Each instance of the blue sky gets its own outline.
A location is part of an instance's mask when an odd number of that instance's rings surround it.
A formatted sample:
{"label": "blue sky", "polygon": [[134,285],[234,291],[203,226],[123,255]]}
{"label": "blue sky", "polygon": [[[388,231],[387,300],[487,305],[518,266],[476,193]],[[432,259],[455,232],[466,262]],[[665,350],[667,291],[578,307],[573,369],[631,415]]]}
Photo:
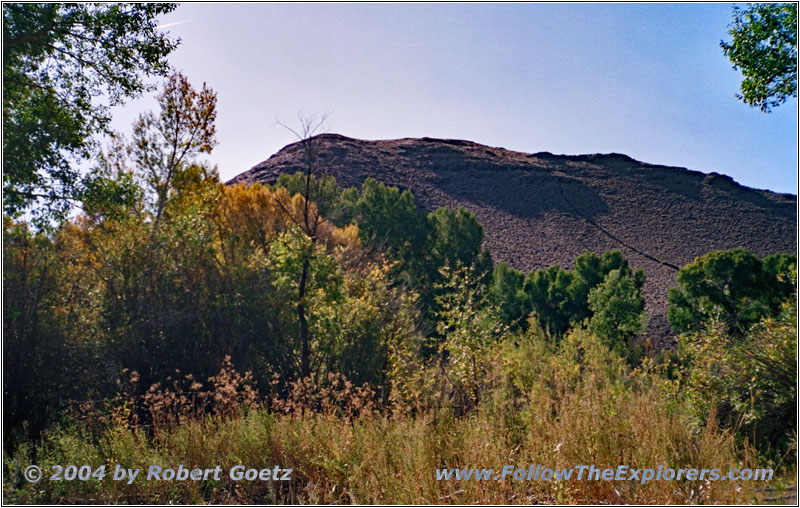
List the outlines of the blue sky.
{"label": "blue sky", "polygon": [[[218,92],[218,146],[209,158],[226,180],[260,162],[295,139],[277,120],[295,126],[298,112],[328,114],[328,131],[363,139],[387,139],[423,136],[464,139],[525,152],[546,151],[569,154],[620,152],[646,162],[727,174],[745,186],[797,193],[797,102],[794,98],[767,115],[736,100],[740,77],[720,50],[720,39],[726,39],[732,4],[195,4],[183,4],[160,21],[167,31],[183,40],[169,60],[198,87],[205,82]],[[115,112],[114,128],[127,133],[136,115],[155,106],[153,98],[134,101]]]}

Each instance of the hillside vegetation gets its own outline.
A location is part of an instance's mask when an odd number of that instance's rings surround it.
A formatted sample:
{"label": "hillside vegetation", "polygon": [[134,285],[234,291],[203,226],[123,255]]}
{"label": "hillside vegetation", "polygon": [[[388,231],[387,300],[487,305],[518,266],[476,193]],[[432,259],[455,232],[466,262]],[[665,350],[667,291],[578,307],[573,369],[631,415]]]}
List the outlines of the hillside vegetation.
{"label": "hillside vegetation", "polygon": [[[331,138],[303,136],[301,166],[270,184],[226,185],[199,158],[215,146],[215,95],[174,74],[158,97],[160,110],[140,117],[131,142],[118,141],[100,157],[101,175],[86,192],[83,213],[48,230],[37,230],[18,218],[4,217],[3,267],[4,397],[4,496],[15,503],[607,503],[746,503],[784,500],[796,471],[796,256],[737,250],[704,252],[680,269],[669,299],[669,323],[681,338],[676,348],[659,348],[647,330],[647,267],[635,266],[623,250],[586,248],[564,263],[521,271],[493,259],[496,240],[486,242],[480,216],[460,207],[418,208],[415,194],[371,178],[347,188],[326,172],[321,150]],[[689,480],[671,481],[436,481],[435,468],[501,468],[506,464],[570,467],[577,465],[690,468],[775,468],[775,477],[767,482]],[[26,483],[22,471],[29,465],[73,464],[207,468],[233,466],[293,468],[289,482],[234,482],[228,479],[179,482],[98,480]],[[765,218],[784,198],[762,194]]]}
{"label": "hillside vegetation", "polygon": [[[485,231],[485,244],[495,260],[526,272],[557,265],[568,269],[586,250],[598,253],[619,249],[634,267],[641,268],[648,274],[643,290],[649,315],[648,334],[661,344],[676,344],[666,319],[668,289],[674,286],[678,269],[710,251],[743,248],[761,257],[772,254],[796,252],[797,204],[795,196],[747,188],[710,168],[703,172],[645,163],[620,154],[556,155],[546,152],[528,154],[461,140],[425,138],[369,141],[322,133],[315,142],[320,168],[344,187],[360,186],[368,177],[413,192],[419,207],[429,213],[439,207],[466,208],[475,214]],[[302,144],[295,142],[233,179],[231,183],[275,183],[281,174],[292,174],[306,166]]]}

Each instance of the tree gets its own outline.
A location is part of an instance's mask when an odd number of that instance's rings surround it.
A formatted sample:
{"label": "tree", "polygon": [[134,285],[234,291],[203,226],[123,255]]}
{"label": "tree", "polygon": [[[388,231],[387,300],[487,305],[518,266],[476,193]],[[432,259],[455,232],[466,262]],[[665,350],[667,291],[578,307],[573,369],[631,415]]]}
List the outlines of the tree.
{"label": "tree", "polygon": [[54,238],[41,232],[32,232],[25,223],[15,222],[7,216],[3,218],[3,409],[4,445],[13,445],[18,438],[36,438],[50,420],[62,410],[66,399],[82,398],[88,385],[100,390],[104,372],[97,362],[96,326],[93,322],[99,309],[94,293],[95,273],[80,271],[82,257],[68,237]]}
{"label": "tree", "polygon": [[606,251],[602,256],[592,252],[586,252],[577,257],[574,266],[575,277],[570,287],[570,293],[575,311],[574,321],[580,321],[591,316],[588,297],[591,290],[601,284],[612,270],[621,270],[621,276],[633,276],[636,286],[641,288],[644,283],[644,274],[642,270],[632,271],[627,261],[619,250]]}
{"label": "tree", "polygon": [[668,320],[673,330],[679,333],[698,331],[714,318],[725,325],[727,333],[740,337],[751,326],[766,316],[774,315],[780,310],[780,303],[795,291],[794,284],[786,281],[782,273],[796,265],[796,257],[787,255],[770,256],[763,261],[753,254],[741,248],[728,251],[714,251],[698,258],[680,270],[677,277],[678,287],[670,289],[668,296],[669,303]]}
{"label": "tree", "polygon": [[397,187],[389,186],[368,177],[361,186],[361,196],[356,203],[356,215],[360,235],[365,245],[379,248],[394,259],[400,261],[404,268],[417,272],[425,247],[428,231],[425,215],[417,211],[413,195],[409,190],[400,191]]}
{"label": "tree", "polygon": [[505,324],[509,325],[513,329],[518,329],[525,326],[524,322],[529,310],[525,294],[523,290],[524,280],[523,273],[502,262],[495,266],[489,291],[489,300],[497,307],[499,315]]}
{"label": "tree", "polygon": [[524,286],[528,301],[542,328],[551,334],[557,336],[564,334],[571,325],[579,323],[592,316],[593,312],[590,308],[589,295],[592,289],[600,285],[613,270],[619,270],[621,277],[629,277],[636,288],[641,288],[645,280],[644,272],[640,269],[633,271],[627,261],[618,250],[606,252],[601,256],[593,252],[586,252],[576,258],[574,270],[570,271],[554,265],[542,270],[533,271],[528,274]]}
{"label": "tree", "polygon": [[480,250],[484,237],[483,227],[476,218],[475,214],[462,207],[457,210],[451,208],[441,207],[427,216],[432,230],[428,249],[437,269],[446,265],[454,268],[458,262],[463,266],[473,268],[477,276],[485,279],[492,267],[491,258],[487,250]]}
{"label": "tree", "polygon": [[151,203],[154,213],[154,223],[158,224],[169,201],[175,181],[183,170],[190,167],[200,153],[210,153],[216,143],[216,94],[204,84],[199,92],[193,88],[186,77],[178,71],[169,77],[157,99],[160,107],[159,113],[148,112],[140,116],[134,126],[132,152],[136,163],[151,191]]}
{"label": "tree", "polygon": [[144,80],[145,76],[166,75],[169,69],[166,57],[178,44],[157,28],[157,17],[175,9],[176,4],[3,3],[3,177],[4,209],[7,214],[17,215],[41,201],[44,206],[35,210],[37,217],[43,222],[64,217],[71,208],[71,202],[80,198],[84,181],[90,181],[90,177],[82,177],[74,162],[92,154],[96,147],[95,133],[106,132],[110,119],[109,108],[152,88]]}
{"label": "tree", "polygon": [[787,97],[797,97],[797,4],[752,3],[745,11],[735,6],[733,12],[734,19],[729,32],[732,37],[730,42],[720,41],[723,51],[733,64],[733,68],[742,70],[744,78],[741,84],[741,94],[737,94],[738,98],[747,104],[768,113],[772,108],[784,103]]}
{"label": "tree", "polygon": [[315,136],[325,122],[325,117],[300,117],[300,129],[296,130],[284,125],[289,130],[297,136],[304,156],[304,167],[299,183],[299,194],[302,198],[299,209],[284,199],[276,199],[276,203],[286,216],[300,231],[306,237],[307,241],[301,252],[300,263],[297,285],[296,311],[299,325],[299,340],[301,347],[300,362],[301,378],[307,378],[311,373],[312,341],[311,332],[308,321],[306,298],[312,279],[312,263],[319,232],[323,219],[318,207],[314,203],[323,199],[324,170],[319,155],[320,136]]}
{"label": "tree", "polygon": [[481,248],[484,236],[482,227],[473,213],[462,207],[456,209],[441,207],[427,215],[428,237],[424,251],[415,253],[418,258],[421,274],[414,279],[421,281],[420,298],[419,303],[424,312],[425,319],[422,326],[429,329],[429,325],[435,325],[441,310],[441,298],[447,292],[453,288],[447,285],[443,273],[461,268],[471,270],[474,281],[481,286],[481,290],[491,282],[493,263],[489,251]]}
{"label": "tree", "polygon": [[573,272],[564,269],[557,265],[553,265],[545,269],[531,271],[526,278],[524,285],[524,291],[542,329],[555,336],[561,335],[566,332],[575,313],[573,302],[569,289],[573,283],[575,276]]}
{"label": "tree", "polygon": [[[338,225],[344,225],[350,222],[352,211],[341,200],[343,192],[332,175],[323,175],[318,183],[313,175],[309,184],[316,191],[316,201],[314,202],[322,216]],[[275,184],[276,187],[285,187],[290,195],[303,194],[306,184],[306,176],[303,172],[299,171],[293,174],[284,173],[279,176]]]}
{"label": "tree", "polygon": [[439,345],[439,353],[450,381],[459,395],[462,410],[471,405],[476,406],[480,403],[482,387],[484,386],[488,367],[487,355],[492,344],[500,340],[507,330],[506,326],[502,324],[495,307],[486,301],[485,288],[481,283],[481,275],[476,276],[471,268],[458,266],[452,268],[446,265],[442,269],[443,289],[436,298],[440,309],[438,313],[441,318],[437,327],[442,339]]}
{"label": "tree", "polygon": [[[215,144],[216,95],[204,85],[196,91],[182,74],[175,72],[167,80],[157,97],[159,111],[142,114],[134,124],[133,135],[129,143],[119,139],[100,158],[96,181],[108,182],[86,196],[85,209],[89,217],[81,217],[81,224],[88,221],[81,236],[86,244],[87,256],[99,260],[90,270],[99,274],[103,281],[105,328],[113,331],[119,345],[114,353],[120,364],[140,372],[143,383],[162,381],[165,373],[178,366],[183,371],[190,367],[197,373],[210,375],[217,371],[229,345],[217,331],[221,328],[218,307],[205,294],[219,294],[216,262],[209,247],[214,239],[214,224],[210,219],[220,188],[215,170],[203,166],[197,159],[200,154],[210,152]],[[117,184],[133,190],[121,204],[114,196]]]}
{"label": "tree", "polygon": [[647,316],[644,306],[644,300],[641,290],[644,279],[624,273],[619,269],[614,269],[608,273],[602,283],[592,289],[588,296],[588,306],[592,313],[589,323],[589,329],[608,344],[610,348],[623,356],[630,357],[631,349],[631,340],[644,331],[647,323]]}

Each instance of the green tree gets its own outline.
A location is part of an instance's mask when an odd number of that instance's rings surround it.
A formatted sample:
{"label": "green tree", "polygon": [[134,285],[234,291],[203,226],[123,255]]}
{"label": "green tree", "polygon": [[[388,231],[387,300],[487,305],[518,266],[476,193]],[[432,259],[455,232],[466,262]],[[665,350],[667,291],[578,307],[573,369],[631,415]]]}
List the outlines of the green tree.
{"label": "green tree", "polygon": [[295,206],[296,201],[277,198],[276,203],[287,219],[291,221],[308,240],[308,247],[301,250],[301,269],[298,275],[296,305],[296,310],[299,326],[298,335],[301,348],[300,356],[301,378],[307,378],[311,375],[312,347],[313,338],[309,323],[308,308],[306,298],[313,277],[312,268],[321,226],[325,222],[315,202],[324,201],[324,194],[321,186],[325,173],[324,161],[319,157],[320,137],[316,135],[325,122],[325,117],[312,116],[305,118],[301,117],[299,131],[284,126],[296,135],[304,157],[304,167],[299,182],[299,193],[295,195],[302,198],[299,202],[299,207]]}
{"label": "green tree", "polygon": [[305,314],[297,316],[298,331],[302,331],[302,325],[307,327],[305,335],[299,334],[296,341],[298,354],[294,355],[301,378],[306,378],[319,370],[317,364],[325,360],[320,350],[320,344],[326,340],[319,332],[319,321],[324,319],[317,310],[321,308],[334,307],[342,302],[342,275],[332,255],[328,254],[320,242],[314,241],[297,226],[291,226],[289,230],[281,235],[271,244],[268,259],[268,265],[273,275],[275,286],[281,294],[290,295],[290,301],[296,303],[298,298]]}
{"label": "green tree", "polygon": [[668,298],[669,303],[668,320],[674,331],[681,333],[701,330],[713,318],[725,324],[728,333],[740,336],[751,326],[765,316],[774,315],[779,311],[780,305],[794,290],[794,284],[785,280],[780,273],[796,265],[796,257],[788,255],[770,256],[763,261],[753,254],[743,249],[735,249],[728,251],[715,251],[699,257],[679,271],[677,278],[678,287],[669,289]]}
{"label": "green tree", "polygon": [[575,313],[574,302],[569,290],[575,279],[574,272],[566,270],[555,264],[545,269],[533,271],[528,274],[524,286],[524,291],[539,323],[543,330],[554,336],[561,335],[567,331]]}
{"label": "green tree", "polygon": [[[392,376],[393,365],[392,352],[417,343],[415,322],[417,315],[414,305],[415,294],[406,288],[393,287],[393,282],[390,277],[391,264],[385,261],[374,261],[364,260],[356,266],[351,266],[345,269],[342,261],[351,262],[353,253],[344,256],[337,253],[338,271],[341,277],[339,286],[327,283],[323,290],[314,290],[314,303],[311,324],[316,340],[315,351],[321,365],[315,373],[319,378],[319,371],[341,374],[357,385],[368,383],[386,395],[391,383],[398,380]],[[333,287],[339,289],[339,299],[321,298],[322,293],[328,295]]]}
{"label": "green tree", "polygon": [[489,251],[482,248],[484,236],[482,227],[474,214],[462,207],[457,210],[441,207],[427,215],[428,235],[425,249],[422,254],[422,274],[416,278],[422,281],[420,304],[426,311],[427,325],[434,325],[441,310],[441,298],[453,288],[447,285],[442,273],[460,268],[470,269],[476,283],[484,289],[491,280],[493,264]]}
{"label": "green tree", "polygon": [[368,177],[361,186],[361,195],[355,206],[359,235],[366,246],[378,248],[394,259],[402,263],[402,268],[411,271],[418,276],[424,256],[429,229],[425,215],[417,211],[413,195],[409,190],[400,191],[397,187],[389,186]]}
{"label": "green tree", "polygon": [[639,288],[644,284],[644,273],[640,270],[633,272],[628,263],[619,250],[606,251],[602,256],[592,252],[586,252],[577,257],[573,268],[575,277],[570,287],[570,294],[572,299],[575,314],[572,319],[577,322],[587,318],[591,315],[588,302],[588,297],[591,290],[603,282],[610,272],[614,270],[620,270],[622,276],[632,276]]}
{"label": "green tree", "polygon": [[106,131],[110,118],[110,108],[149,89],[144,77],[165,74],[169,71],[166,57],[178,44],[158,29],[156,18],[175,9],[176,4],[3,3],[3,177],[4,211],[14,216],[40,202],[44,205],[34,210],[43,224],[52,218],[63,218],[71,207],[71,202],[81,197],[84,180],[75,162],[92,154],[96,147],[95,134]]}
{"label": "green tree", "polygon": [[748,4],[748,8],[743,10],[734,6],[733,13],[734,19],[729,32],[732,37],[730,42],[721,41],[721,46],[725,54],[731,61],[734,69],[741,69],[744,76],[741,86],[741,94],[737,94],[738,98],[747,104],[764,112],[770,112],[771,108],[784,103],[787,97],[797,97],[797,4],[758,3]]}
{"label": "green tree", "polygon": [[589,304],[589,295],[592,289],[601,284],[610,272],[618,269],[621,277],[630,277],[636,287],[641,288],[644,283],[644,274],[642,270],[633,271],[619,250],[605,252],[602,256],[592,252],[583,253],[575,260],[574,270],[567,270],[555,265],[543,270],[531,271],[525,281],[524,289],[531,307],[540,323],[541,327],[552,335],[559,336],[566,332],[570,326],[582,322],[593,314]]}
{"label": "green tree", "polygon": [[473,213],[462,207],[457,210],[451,208],[441,207],[428,215],[432,230],[428,248],[436,267],[449,266],[453,269],[458,262],[463,266],[475,268],[477,274],[485,279],[491,269],[492,264],[488,251],[480,250],[484,237],[483,228]]}
{"label": "green tree", "polygon": [[[463,208],[456,210],[442,207],[427,215],[418,209],[411,191],[387,185],[370,178],[366,179],[360,189],[352,188],[341,190],[330,175],[323,175],[317,155],[317,138],[302,135],[307,171],[279,177],[276,186],[286,188],[290,194],[309,195],[314,203],[320,203],[319,214],[323,209],[333,216],[333,222],[343,225],[350,221],[358,226],[359,237],[365,247],[386,255],[395,263],[390,276],[396,286],[405,285],[420,293],[418,303],[424,314],[425,328],[433,332],[437,318],[438,307],[437,298],[445,290],[440,271],[445,267],[465,266],[482,275],[481,283],[485,285],[491,280],[492,261],[489,252],[483,248],[483,228],[472,213]],[[292,220],[305,231],[304,220]]]}
{"label": "green tree", "polygon": [[645,302],[641,290],[644,279],[624,273],[619,269],[614,269],[608,273],[603,281],[589,292],[588,299],[588,304],[592,314],[589,323],[590,330],[607,343],[610,348],[619,354],[634,359],[631,341],[645,330],[648,319],[644,306]]}
{"label": "green tree", "polygon": [[495,266],[489,291],[489,301],[497,307],[499,315],[505,324],[509,325],[514,330],[525,326],[525,319],[529,311],[526,295],[523,290],[524,278],[523,273],[502,262]]}
{"label": "green tree", "polygon": [[777,311],[776,304],[788,295],[796,293],[796,277],[797,257],[793,254],[780,253],[767,256],[762,260],[762,264],[767,284],[774,297],[772,310]]}

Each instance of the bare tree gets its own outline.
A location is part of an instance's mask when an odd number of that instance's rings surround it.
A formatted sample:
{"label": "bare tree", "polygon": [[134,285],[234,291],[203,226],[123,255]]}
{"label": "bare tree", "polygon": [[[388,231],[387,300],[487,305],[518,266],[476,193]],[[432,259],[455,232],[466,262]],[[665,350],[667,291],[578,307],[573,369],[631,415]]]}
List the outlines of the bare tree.
{"label": "bare tree", "polygon": [[296,210],[290,203],[284,203],[277,193],[276,200],[279,207],[310,241],[309,255],[304,255],[298,289],[298,296],[296,308],[299,325],[300,361],[301,378],[307,378],[311,373],[312,339],[307,317],[306,296],[310,284],[312,255],[318,239],[319,227],[323,219],[316,204],[320,194],[320,181],[325,172],[319,156],[320,144],[319,131],[323,129],[327,118],[325,115],[315,115],[308,117],[299,114],[299,126],[296,130],[281,122],[277,122],[296,136],[304,156],[304,165],[303,169],[304,183],[301,189],[303,200],[300,210]]}

